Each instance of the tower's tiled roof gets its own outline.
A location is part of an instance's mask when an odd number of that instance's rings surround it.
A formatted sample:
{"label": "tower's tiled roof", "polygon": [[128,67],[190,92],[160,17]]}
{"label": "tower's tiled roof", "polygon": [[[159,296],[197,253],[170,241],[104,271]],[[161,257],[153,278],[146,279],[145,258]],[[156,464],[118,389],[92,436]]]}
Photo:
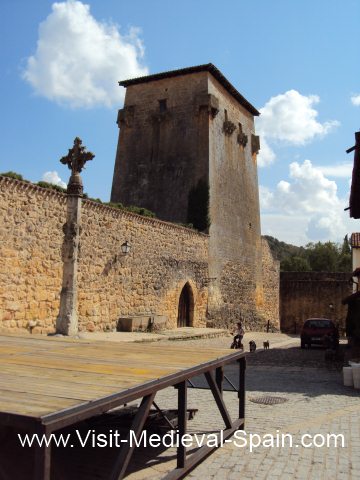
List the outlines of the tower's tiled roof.
{"label": "tower's tiled roof", "polygon": [[239,103],[255,116],[260,115],[259,111],[238,92],[238,91],[212,63],[201,65],[191,67],[174,70],[155,74],[131,79],[122,81],[119,82],[119,85],[126,87],[137,84],[150,82],[163,79],[195,73],[206,71],[212,74]]}
{"label": "tower's tiled roof", "polygon": [[360,248],[360,233],[352,233],[351,236],[351,246],[354,248]]}

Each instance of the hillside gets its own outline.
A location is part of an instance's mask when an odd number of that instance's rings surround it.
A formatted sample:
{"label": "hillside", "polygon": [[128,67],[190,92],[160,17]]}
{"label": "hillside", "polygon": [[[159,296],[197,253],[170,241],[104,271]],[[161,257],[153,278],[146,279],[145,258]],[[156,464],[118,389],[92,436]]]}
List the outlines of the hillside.
{"label": "hillside", "polygon": [[346,235],[342,244],[338,244],[330,241],[326,242],[309,243],[304,247],[299,247],[279,240],[271,236],[263,236],[268,242],[274,257],[280,261],[280,267],[282,271],[312,271],[351,272],[352,268],[351,249]]}

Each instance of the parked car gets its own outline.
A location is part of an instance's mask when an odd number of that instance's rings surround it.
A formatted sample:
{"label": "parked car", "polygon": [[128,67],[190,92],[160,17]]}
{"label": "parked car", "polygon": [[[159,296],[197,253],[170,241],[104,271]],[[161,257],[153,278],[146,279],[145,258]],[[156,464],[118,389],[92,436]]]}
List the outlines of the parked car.
{"label": "parked car", "polygon": [[313,344],[336,347],[339,343],[339,333],[337,327],[332,320],[327,319],[323,318],[311,318],[306,320],[302,328],[301,335],[301,348],[305,348],[307,344],[309,348]]}

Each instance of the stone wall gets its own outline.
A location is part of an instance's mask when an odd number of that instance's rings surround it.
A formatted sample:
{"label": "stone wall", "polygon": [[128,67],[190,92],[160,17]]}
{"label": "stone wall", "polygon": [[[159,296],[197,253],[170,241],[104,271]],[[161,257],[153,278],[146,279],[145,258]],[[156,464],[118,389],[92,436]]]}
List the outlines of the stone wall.
{"label": "stone wall", "polygon": [[[281,272],[280,281],[280,315],[281,331],[291,333],[299,333],[304,322],[307,318],[314,317],[320,317],[329,318],[339,322],[340,327],[344,329],[347,308],[341,304],[341,300],[352,293],[352,288],[348,281],[351,274],[347,273],[307,272]],[[334,308],[329,308],[332,303]]]}
{"label": "stone wall", "polygon": [[[118,124],[120,128],[111,196],[111,201],[148,208],[156,213],[159,219],[175,222],[188,223],[188,206],[190,190],[197,186],[199,180],[208,184],[208,128],[209,120],[207,110],[202,107],[203,97],[207,92],[207,71],[184,76],[163,79],[148,83],[140,83],[127,88],[124,108],[119,111]],[[162,108],[159,101],[167,103]]]}
{"label": "stone wall", "polygon": [[262,237],[262,272],[263,286],[262,297],[258,299],[259,311],[263,320],[263,328],[267,327],[267,323],[269,320],[269,326],[273,329],[280,329],[279,309],[280,295],[280,287],[279,283],[280,277],[280,262],[273,257],[268,243],[266,239]]}
{"label": "stone wall", "polygon": [[[105,330],[115,328],[118,319],[123,316],[146,315],[166,315],[169,328],[176,327],[179,296],[184,285],[188,282],[191,287],[194,298],[193,326],[205,326],[207,302],[208,263],[208,237],[186,228],[133,214],[85,200],[82,211],[82,226],[78,284],[79,310],[79,329],[84,330]],[[37,323],[34,332],[52,332],[58,314],[62,274],[62,263],[61,256],[63,237],[62,227],[65,222],[66,208],[66,195],[15,180],[0,177],[0,256],[0,318],[2,330],[19,331],[26,329],[32,322]],[[133,245],[130,254],[126,256],[121,255],[121,245],[126,239]]]}
{"label": "stone wall", "polygon": [[51,331],[58,313],[62,274],[61,250],[62,246],[62,227],[65,222],[66,212],[66,196],[50,190],[46,190],[27,183],[0,177],[0,298],[0,326],[4,329],[21,330],[26,328],[30,321],[38,322],[41,331]]}
{"label": "stone wall", "polygon": [[[208,275],[207,257],[208,245],[208,236],[193,231],[156,220],[127,213],[91,202],[85,201],[83,205],[83,224],[79,278],[79,321],[81,326],[89,330],[100,328],[114,328],[119,316],[148,315],[154,314],[167,316],[169,329],[177,326],[178,303],[182,288],[188,282],[192,288],[195,306],[193,326],[205,326],[205,321],[207,302],[207,291],[206,282]],[[121,253],[121,244],[127,240],[132,245],[131,252],[124,257]]]}
{"label": "stone wall", "polygon": [[233,323],[240,319],[253,328],[262,328],[262,308],[264,301],[264,288],[262,276],[262,251],[260,227],[259,199],[256,155],[252,151],[252,137],[255,133],[254,116],[238,102],[212,75],[208,73],[208,92],[218,99],[218,114],[210,120],[209,139],[210,217],[211,220],[209,262],[210,277],[215,279],[210,296],[214,295],[209,306],[210,316],[223,324]]}

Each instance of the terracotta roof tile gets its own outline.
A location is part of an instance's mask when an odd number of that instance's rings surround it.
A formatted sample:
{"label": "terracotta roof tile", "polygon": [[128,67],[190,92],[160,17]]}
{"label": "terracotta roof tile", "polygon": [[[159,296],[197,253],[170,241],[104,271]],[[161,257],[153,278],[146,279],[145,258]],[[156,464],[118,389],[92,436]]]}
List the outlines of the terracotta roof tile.
{"label": "terracotta roof tile", "polygon": [[351,246],[354,248],[360,248],[360,233],[352,233],[351,238]]}

